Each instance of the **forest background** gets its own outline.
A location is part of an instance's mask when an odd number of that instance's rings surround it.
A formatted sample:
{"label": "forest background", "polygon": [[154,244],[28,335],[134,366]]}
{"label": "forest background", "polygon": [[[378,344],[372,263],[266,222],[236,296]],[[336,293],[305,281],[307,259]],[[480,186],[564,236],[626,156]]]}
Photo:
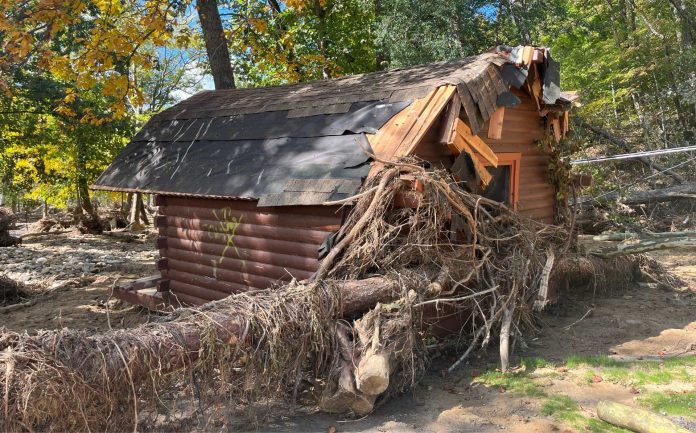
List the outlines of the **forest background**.
{"label": "forest background", "polygon": [[[0,0],[0,201],[18,211],[44,204],[94,214],[96,205],[119,201],[119,194],[89,192],[89,186],[150,116],[204,88],[254,87],[320,79],[474,55],[499,45],[547,45],[562,65],[562,88],[580,92],[583,105],[574,113],[572,133],[561,148],[565,156],[583,157],[693,145],[696,132],[696,2],[692,0],[507,0],[501,1],[415,0]],[[605,191],[678,183],[696,167],[691,156],[683,153],[666,155],[654,160],[661,167],[677,167],[667,173],[633,161],[579,167],[595,177],[595,185],[586,193],[597,195]],[[639,179],[628,183],[625,172]]]}

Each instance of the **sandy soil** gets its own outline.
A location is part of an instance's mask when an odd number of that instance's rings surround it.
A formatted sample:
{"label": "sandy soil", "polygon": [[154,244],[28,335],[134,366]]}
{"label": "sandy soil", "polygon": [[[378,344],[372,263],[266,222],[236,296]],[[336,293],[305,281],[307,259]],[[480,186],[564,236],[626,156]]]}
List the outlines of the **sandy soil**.
{"label": "sandy soil", "polygon": [[[526,351],[516,353],[517,358],[540,358],[550,361],[563,361],[570,355],[609,355],[621,359],[650,359],[668,356],[696,355],[696,255],[691,251],[654,252],[654,257],[670,271],[686,282],[685,287],[666,289],[641,283],[622,293],[608,288],[597,293],[566,293],[561,302],[543,313],[539,321],[539,332]],[[440,433],[460,432],[484,433],[504,431],[516,433],[576,432],[573,428],[539,414],[540,404],[538,399],[515,396],[472,382],[472,376],[496,363],[496,350],[491,350],[449,377],[442,377],[436,373],[449,366],[453,360],[439,359],[415,393],[392,400],[364,420],[343,420],[321,414],[278,421],[259,430],[273,432],[325,432],[332,425],[340,432],[401,433],[425,432]],[[572,396],[587,417],[596,417],[594,409],[599,400],[608,399],[630,405],[637,405],[635,391],[628,387],[606,382],[588,384],[576,379],[582,372],[575,371],[558,377],[545,384],[545,393]],[[689,389],[696,389],[696,379]]]}
{"label": "sandy soil", "polygon": [[[636,285],[623,293],[609,288],[595,293],[566,293],[561,303],[549,309],[539,318],[539,333],[528,342],[528,349],[515,353],[516,359],[536,357],[559,362],[571,355],[610,355],[632,359],[696,354],[696,255],[689,251],[655,252],[657,259],[686,282],[686,286],[676,289],[665,289],[653,284]],[[496,355],[493,350],[478,357],[449,377],[438,373],[450,365],[455,358],[439,358],[414,393],[393,399],[364,419],[348,420],[323,414],[289,415],[278,412],[270,415],[264,424],[256,427],[256,431],[281,432],[327,432],[333,427],[339,432],[385,432],[400,433],[423,432],[478,432],[483,433],[504,431],[521,433],[572,432],[572,428],[540,414],[540,401],[534,398],[521,397],[476,383],[471,379],[495,363]],[[59,289],[36,288],[34,294],[37,302],[30,307],[0,315],[0,325],[15,331],[55,328],[66,326],[102,330],[112,327],[130,327],[149,320],[148,314],[140,308],[107,304],[107,290],[116,278],[136,278],[154,273],[154,261],[141,253],[154,250],[147,242],[127,243],[99,237],[83,238],[71,247],[54,239],[42,239],[26,243],[21,248],[68,257],[73,249],[88,248],[108,256],[113,249],[132,252],[121,257],[122,263],[105,270],[76,278],[74,282]],[[545,392],[572,396],[591,417],[597,400],[606,398],[635,405],[635,397],[629,388],[610,383],[584,384],[573,379],[573,374],[561,374],[544,383]],[[197,425],[188,421],[181,429],[240,431],[255,430],[239,425],[219,427]],[[0,272],[11,273],[13,264],[4,263]]]}

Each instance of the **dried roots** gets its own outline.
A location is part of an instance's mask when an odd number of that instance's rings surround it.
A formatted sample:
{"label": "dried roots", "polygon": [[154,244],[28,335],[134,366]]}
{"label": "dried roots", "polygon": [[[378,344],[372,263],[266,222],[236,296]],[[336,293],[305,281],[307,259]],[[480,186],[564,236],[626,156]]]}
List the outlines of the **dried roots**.
{"label": "dried roots", "polygon": [[230,406],[281,399],[334,412],[369,413],[386,396],[412,388],[426,367],[428,359],[425,341],[442,342],[443,335],[466,349],[460,360],[498,338],[503,369],[507,368],[509,339],[521,338],[532,325],[535,311],[544,307],[553,292],[552,269],[564,256],[568,236],[565,230],[529,220],[498,203],[468,192],[444,173],[428,171],[412,162],[389,166],[367,181],[338,237],[338,242],[323,260],[312,281],[294,282],[270,290],[237,294],[196,309],[181,309],[164,322],[96,335],[73,330],[45,331],[32,336],[0,331],[0,391],[3,395],[0,425],[6,430],[127,430],[148,424],[165,412],[173,399],[194,398],[203,412],[206,402],[223,401]]}

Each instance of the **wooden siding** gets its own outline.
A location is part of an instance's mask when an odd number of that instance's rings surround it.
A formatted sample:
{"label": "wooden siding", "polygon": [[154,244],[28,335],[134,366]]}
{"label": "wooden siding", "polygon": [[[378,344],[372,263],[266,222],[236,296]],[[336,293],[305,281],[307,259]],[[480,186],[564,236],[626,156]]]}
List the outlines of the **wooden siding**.
{"label": "wooden siding", "polygon": [[[548,169],[549,157],[547,153],[539,148],[536,142],[542,138],[544,133],[543,120],[539,115],[535,104],[529,95],[520,91],[512,90],[523,102],[516,107],[506,108],[501,138],[496,140],[487,138],[488,122],[483,125],[479,134],[484,141],[497,153],[521,153],[520,167],[518,211],[522,214],[534,219],[548,223],[552,223],[554,214],[554,188],[548,180]],[[436,141],[440,135],[439,126],[436,124],[413,153],[419,157],[432,163],[438,167],[451,168],[453,158],[447,146],[441,144]]]}
{"label": "wooden siding", "polygon": [[277,282],[308,278],[316,271],[318,264],[318,249],[326,237],[340,226],[341,214],[337,207],[310,206],[273,208],[259,208],[256,201],[230,200],[159,196],[160,214],[156,220],[159,233],[157,244],[162,258],[159,265],[163,278],[167,279],[169,291],[164,293],[170,302],[197,305],[243,291],[268,288]]}
{"label": "wooden siding", "polygon": [[529,95],[515,90],[515,94],[523,101],[517,107],[506,108],[501,139],[496,140],[487,138],[488,123],[483,127],[480,135],[489,146],[497,153],[517,152],[521,153],[520,168],[519,200],[517,210],[522,214],[534,219],[548,223],[552,223],[554,214],[554,188],[548,178],[548,166],[550,159],[547,153],[540,148],[537,142],[543,138],[544,132],[543,119],[539,115],[536,105]]}

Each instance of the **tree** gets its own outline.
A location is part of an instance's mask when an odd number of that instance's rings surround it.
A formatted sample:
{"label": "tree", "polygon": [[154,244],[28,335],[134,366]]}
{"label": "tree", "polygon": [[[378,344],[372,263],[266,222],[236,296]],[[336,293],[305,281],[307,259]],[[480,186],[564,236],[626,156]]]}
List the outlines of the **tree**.
{"label": "tree", "polygon": [[235,88],[235,83],[229,51],[227,39],[224,32],[216,0],[198,0],[196,7],[204,39],[210,67],[213,77],[216,89],[231,89]]}

